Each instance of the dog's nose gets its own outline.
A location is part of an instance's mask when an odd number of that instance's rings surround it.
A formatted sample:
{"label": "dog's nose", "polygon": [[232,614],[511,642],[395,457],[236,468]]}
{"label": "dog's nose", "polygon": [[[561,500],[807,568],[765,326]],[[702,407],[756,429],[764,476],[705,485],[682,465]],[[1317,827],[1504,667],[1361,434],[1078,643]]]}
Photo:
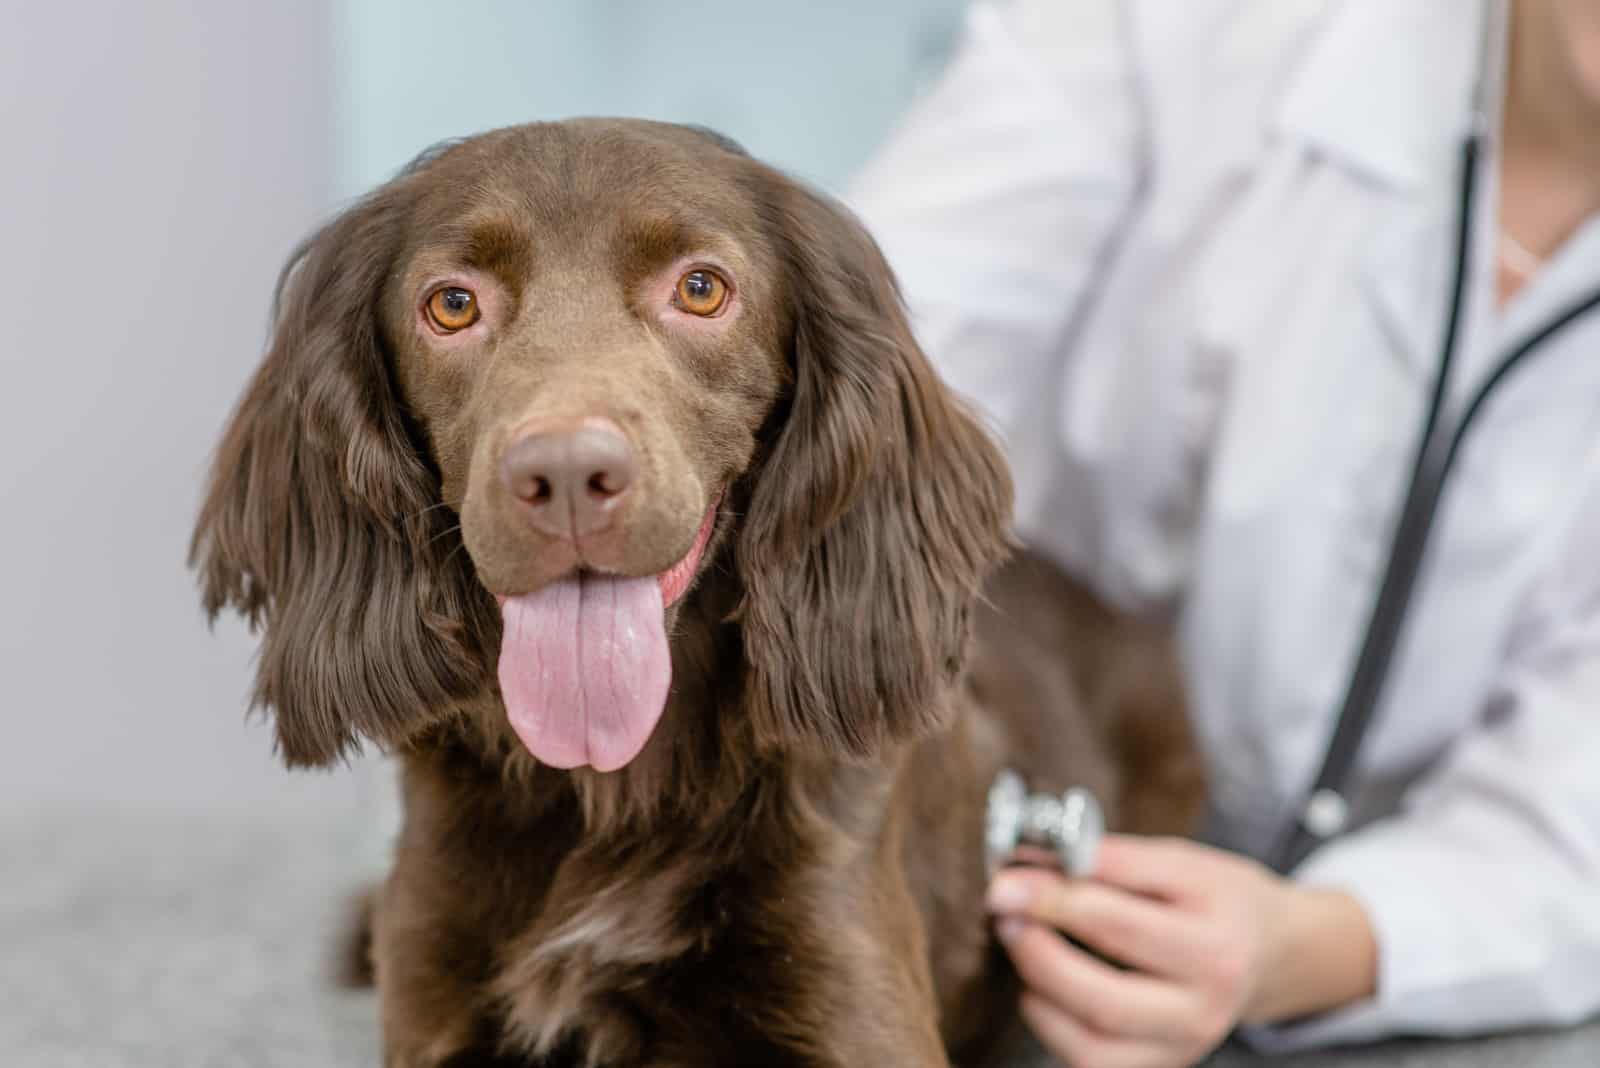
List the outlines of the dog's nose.
{"label": "dog's nose", "polygon": [[514,497],[523,502],[533,526],[554,536],[578,538],[604,529],[636,478],[637,464],[633,449],[619,428],[608,420],[588,419],[579,424],[556,427],[528,427],[506,448],[501,463],[501,478]]}

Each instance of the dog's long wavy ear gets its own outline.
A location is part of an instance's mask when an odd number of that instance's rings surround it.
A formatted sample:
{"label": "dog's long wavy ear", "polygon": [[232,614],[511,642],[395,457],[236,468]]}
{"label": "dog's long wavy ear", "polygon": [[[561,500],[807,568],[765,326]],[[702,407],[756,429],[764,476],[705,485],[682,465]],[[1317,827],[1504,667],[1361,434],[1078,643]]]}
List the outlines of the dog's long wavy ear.
{"label": "dog's long wavy ear", "polygon": [[231,605],[263,633],[253,703],[274,712],[280,752],[291,766],[328,764],[346,754],[361,735],[386,745],[403,739],[427,713],[470,691],[481,657],[468,622],[484,610],[464,577],[446,570],[453,515],[438,506],[437,477],[416,447],[396,392],[377,318],[382,289],[399,248],[406,190],[403,178],[370,196],[310,238],[295,254],[279,280],[269,352],[242,398],[218,448],[190,551],[210,617]]}
{"label": "dog's long wavy ear", "polygon": [[873,240],[845,208],[786,180],[773,177],[765,200],[770,229],[788,264],[794,381],[787,407],[775,415],[775,438],[756,475],[736,552],[745,598],[741,609],[752,710],[765,737],[814,742],[858,758],[939,725],[945,712],[939,693],[959,670],[967,638],[969,609],[986,574],[1010,551],[1011,481],[997,446],[939,380],[912,337],[892,274]]}

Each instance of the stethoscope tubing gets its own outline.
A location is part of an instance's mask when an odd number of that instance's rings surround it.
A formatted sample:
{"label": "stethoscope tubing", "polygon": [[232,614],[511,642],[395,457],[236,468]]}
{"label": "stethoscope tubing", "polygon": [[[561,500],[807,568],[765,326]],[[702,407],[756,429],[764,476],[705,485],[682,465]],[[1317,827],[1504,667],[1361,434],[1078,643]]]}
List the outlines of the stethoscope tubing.
{"label": "stethoscope tubing", "polygon": [[[1455,247],[1456,254],[1449,309],[1436,378],[1404,503],[1393,535],[1386,567],[1333,733],[1314,783],[1296,814],[1296,819],[1270,859],[1277,871],[1290,872],[1318,845],[1343,830],[1348,818],[1347,790],[1362,746],[1371,729],[1396,648],[1404,628],[1440,502],[1469,431],[1501,384],[1554,336],[1600,306],[1600,288],[1574,300],[1510,350],[1478,388],[1451,429],[1441,425],[1449,393],[1449,375],[1458,349],[1472,255],[1472,218],[1482,134],[1476,130],[1463,141]],[[1318,820],[1318,809],[1333,818]]]}

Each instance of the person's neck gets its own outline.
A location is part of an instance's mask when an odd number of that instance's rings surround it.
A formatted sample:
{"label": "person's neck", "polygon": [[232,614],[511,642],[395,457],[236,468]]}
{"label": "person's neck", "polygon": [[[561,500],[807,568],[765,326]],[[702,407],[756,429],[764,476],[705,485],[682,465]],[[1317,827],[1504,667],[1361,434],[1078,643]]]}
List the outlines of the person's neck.
{"label": "person's neck", "polygon": [[1564,201],[1581,201],[1589,212],[1600,210],[1600,103],[1589,96],[1557,23],[1535,5],[1523,1],[1513,5],[1509,67],[1502,130],[1505,155],[1538,174],[1543,181],[1558,183]]}
{"label": "person's neck", "polygon": [[1600,105],[1586,93],[1572,55],[1548,9],[1524,2],[1513,5],[1509,66],[1502,118],[1499,187],[1500,254],[1497,260],[1496,296],[1503,305],[1515,295],[1585,221],[1600,210]]}

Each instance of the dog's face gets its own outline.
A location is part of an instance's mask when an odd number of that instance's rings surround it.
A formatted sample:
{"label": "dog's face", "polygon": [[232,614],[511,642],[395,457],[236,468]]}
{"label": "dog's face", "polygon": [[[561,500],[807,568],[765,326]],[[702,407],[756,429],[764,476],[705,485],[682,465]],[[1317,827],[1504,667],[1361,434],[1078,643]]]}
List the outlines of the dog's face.
{"label": "dog's face", "polygon": [[535,758],[557,767],[620,768],[642,749],[663,707],[671,668],[663,615],[692,585],[716,525],[716,505],[755,452],[758,432],[787,378],[781,263],[738,179],[747,161],[692,132],[672,128],[635,130],[626,138],[587,126],[546,126],[489,136],[437,158],[411,212],[410,235],[380,309],[400,391],[439,467],[441,500],[460,517],[461,535],[479,581],[501,601],[505,624],[497,673],[511,724]]}
{"label": "dog's face", "polygon": [[634,121],[585,120],[514,128],[467,140],[425,158],[312,238],[285,274],[272,349],[225,437],[194,543],[212,612],[231,601],[266,626],[257,700],[276,710],[281,745],[291,763],[326,763],[360,735],[398,745],[469,700],[498,695],[514,733],[542,764],[612,770],[631,761],[652,737],[669,694],[671,617],[714,559],[737,579],[746,668],[743,708],[775,743],[820,743],[857,755],[927,726],[960,656],[967,606],[984,571],[1003,552],[1010,486],[992,444],[948,396],[915,348],[878,250],[844,211],[700,130]]}
{"label": "dog's face", "polygon": [[[718,497],[750,463],[762,423],[788,378],[782,265],[739,178],[749,162],[690,130],[645,128],[620,138],[609,126],[544,126],[499,133],[454,149],[430,163],[429,180],[412,207],[409,239],[384,294],[381,313],[399,388],[439,469],[441,500],[460,516],[465,545],[483,585],[504,598],[528,594],[579,571],[645,577],[660,575],[688,557]],[[668,578],[667,599],[683,594],[686,575]]]}

